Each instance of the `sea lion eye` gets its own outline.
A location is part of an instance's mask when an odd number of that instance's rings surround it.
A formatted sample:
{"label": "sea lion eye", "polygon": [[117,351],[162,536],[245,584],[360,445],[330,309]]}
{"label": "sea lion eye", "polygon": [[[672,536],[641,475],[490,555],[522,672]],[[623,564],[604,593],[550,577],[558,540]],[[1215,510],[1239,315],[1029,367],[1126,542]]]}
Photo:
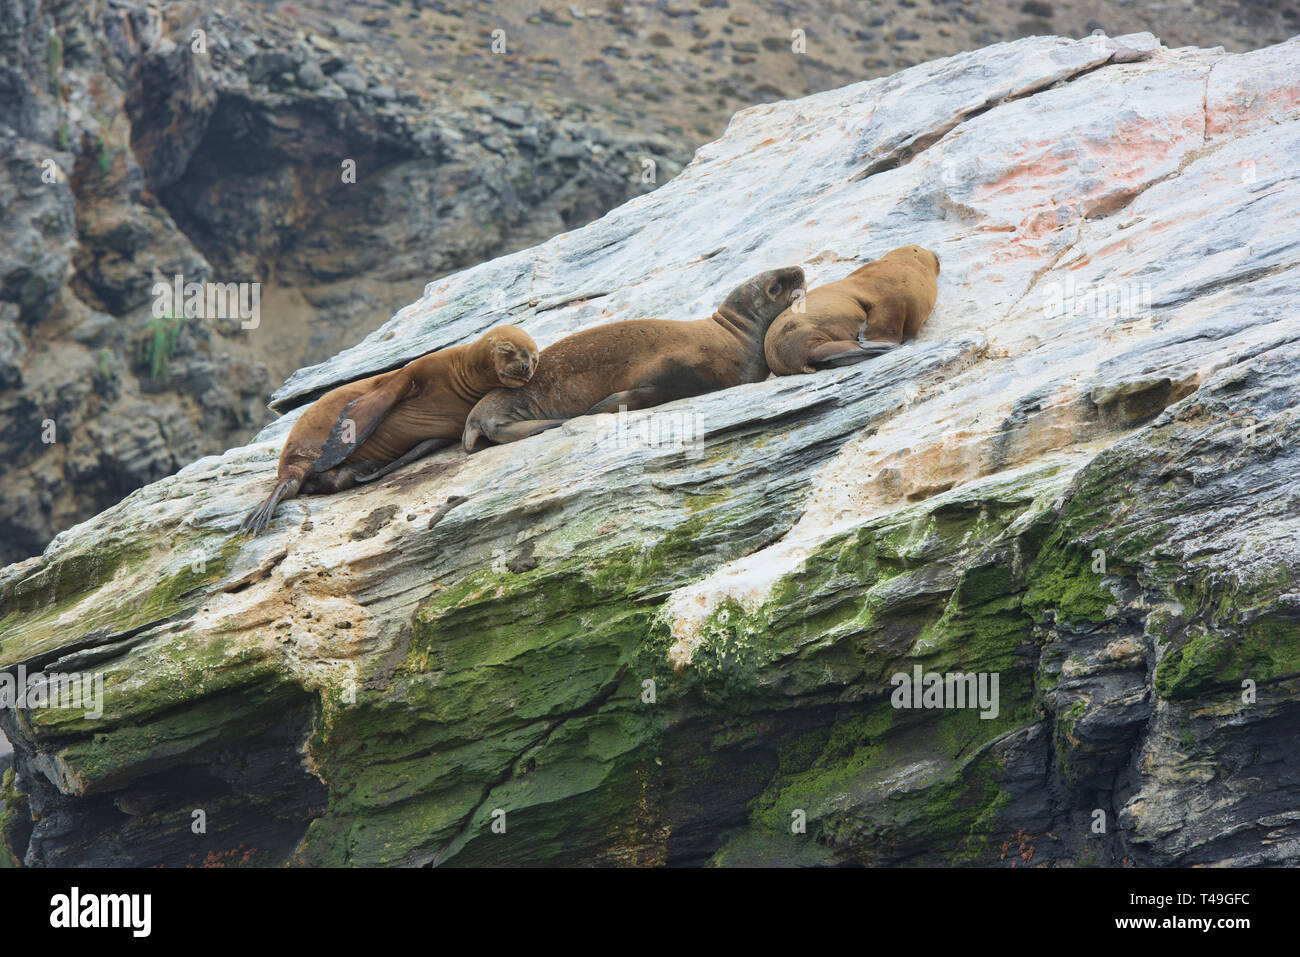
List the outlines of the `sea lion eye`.
{"label": "sea lion eye", "polygon": [[781,281],[777,280],[772,282],[768,288],[767,293],[768,297],[774,299],[778,298],[783,288]]}

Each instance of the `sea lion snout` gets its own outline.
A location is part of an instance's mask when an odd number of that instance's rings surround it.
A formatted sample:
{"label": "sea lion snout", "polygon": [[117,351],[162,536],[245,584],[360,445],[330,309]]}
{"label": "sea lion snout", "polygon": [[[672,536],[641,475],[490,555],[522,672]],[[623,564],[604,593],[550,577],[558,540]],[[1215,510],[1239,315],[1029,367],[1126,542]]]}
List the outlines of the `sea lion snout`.
{"label": "sea lion snout", "polygon": [[537,359],[535,354],[531,355],[525,352],[517,352],[511,355],[505,355],[497,362],[497,376],[502,385],[509,387],[519,387],[528,383],[531,379],[537,365]]}
{"label": "sea lion snout", "polygon": [[782,310],[791,304],[795,291],[804,290],[806,281],[803,269],[797,266],[777,269],[760,275],[759,279],[766,282],[765,291],[771,301],[779,305]]}

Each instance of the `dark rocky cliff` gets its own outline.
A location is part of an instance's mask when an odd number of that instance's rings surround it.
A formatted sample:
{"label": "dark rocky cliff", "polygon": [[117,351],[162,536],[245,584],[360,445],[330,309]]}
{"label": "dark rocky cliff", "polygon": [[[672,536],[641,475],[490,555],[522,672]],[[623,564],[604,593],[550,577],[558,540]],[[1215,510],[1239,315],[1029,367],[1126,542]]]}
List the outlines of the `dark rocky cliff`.
{"label": "dark rocky cliff", "polygon": [[[611,131],[561,107],[528,105],[471,87],[433,92],[398,74],[368,49],[363,30],[354,44],[272,20],[222,14],[214,4],[16,0],[0,9],[0,225],[7,239],[0,251],[0,460],[6,492],[0,499],[0,561],[12,562],[40,551],[54,533],[197,458],[243,441],[270,419],[265,398],[286,374],[355,340],[419,294],[428,279],[553,236],[653,187],[640,180],[645,161],[653,161],[660,183],[690,157],[689,147],[649,132]],[[187,282],[260,283],[262,321],[255,330],[221,318],[174,320],[153,315],[154,284],[181,274]],[[344,182],[343,162],[355,163],[355,182]]]}

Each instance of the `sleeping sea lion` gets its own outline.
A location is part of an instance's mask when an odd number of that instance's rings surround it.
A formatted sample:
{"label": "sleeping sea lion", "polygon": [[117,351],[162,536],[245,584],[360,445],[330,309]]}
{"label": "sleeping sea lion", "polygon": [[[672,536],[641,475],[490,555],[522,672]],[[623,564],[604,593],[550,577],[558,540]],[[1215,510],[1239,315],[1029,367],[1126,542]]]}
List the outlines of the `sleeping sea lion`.
{"label": "sleeping sea lion", "polygon": [[424,455],[455,443],[462,432],[468,413],[486,393],[503,385],[507,390],[526,385],[538,366],[538,349],[531,336],[517,327],[503,326],[490,331],[474,343],[450,347],[415,359],[401,369],[366,378],[331,390],[312,404],[294,424],[279,459],[276,483],[270,495],[244,518],[241,529],[256,535],[265,530],[279,502],[300,493],[330,493],[375,480]]}
{"label": "sleeping sea lion", "polygon": [[765,342],[766,362],[778,376],[813,372],[820,368],[846,365],[876,356],[914,337],[933,309],[937,297],[938,257],[932,252],[915,245],[893,249],[880,259],[860,267],[841,280],[811,289],[800,307],[788,309],[772,323]]}
{"label": "sleeping sea lion", "polygon": [[492,390],[473,408],[465,424],[463,446],[473,452],[482,436],[496,443],[514,442],[585,414],[641,409],[766,378],[769,372],[763,353],[764,337],[771,322],[787,307],[794,292],[804,287],[804,273],[796,266],[761,273],[735,288],[709,318],[692,321],[633,319],[598,326],[564,337],[541,352],[537,374],[524,388]]}

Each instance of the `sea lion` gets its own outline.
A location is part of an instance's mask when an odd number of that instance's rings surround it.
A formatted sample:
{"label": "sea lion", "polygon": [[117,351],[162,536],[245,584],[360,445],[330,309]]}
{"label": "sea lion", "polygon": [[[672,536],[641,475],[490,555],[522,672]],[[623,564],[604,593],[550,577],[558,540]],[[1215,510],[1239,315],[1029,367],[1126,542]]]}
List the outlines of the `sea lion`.
{"label": "sea lion", "polygon": [[370,482],[426,454],[454,444],[461,435],[468,413],[487,392],[503,386],[508,390],[526,385],[538,367],[538,347],[526,332],[510,325],[495,328],[473,343],[448,348],[417,358],[400,369],[363,379],[331,390],[312,404],[294,424],[280,456],[275,486],[270,495],[244,518],[241,529],[258,535],[267,527],[278,504],[300,492],[321,494],[347,489],[359,482]]}
{"label": "sea lion", "polygon": [[938,256],[916,245],[897,248],[850,273],[845,279],[810,289],[802,305],[787,310],[773,322],[765,340],[765,360],[775,374],[783,376],[850,364],[879,355],[907,340],[914,338],[934,307],[937,296]]}
{"label": "sea lion", "polygon": [[473,408],[465,424],[463,446],[472,453],[483,436],[495,443],[513,442],[551,428],[579,415],[639,409],[767,378],[769,371],[763,355],[764,336],[771,322],[787,307],[794,292],[804,287],[803,269],[789,266],[759,274],[734,289],[710,317],[693,321],[634,319],[597,326],[560,339],[542,352],[536,376],[523,388],[491,391]]}

